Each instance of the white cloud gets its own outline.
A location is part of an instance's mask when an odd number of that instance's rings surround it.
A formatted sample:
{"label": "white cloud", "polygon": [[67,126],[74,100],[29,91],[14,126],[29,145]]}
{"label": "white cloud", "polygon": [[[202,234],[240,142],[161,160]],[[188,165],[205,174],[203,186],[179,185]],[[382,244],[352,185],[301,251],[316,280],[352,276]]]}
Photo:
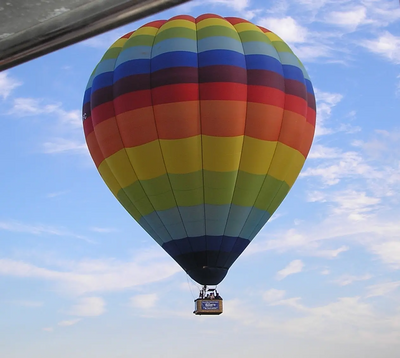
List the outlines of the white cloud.
{"label": "white cloud", "polygon": [[86,144],[83,142],[79,142],[75,140],[71,140],[63,138],[56,138],[52,141],[43,143],[43,152],[47,154],[51,154],[68,153],[75,152],[85,154],[89,154]]}
{"label": "white cloud", "polygon": [[56,262],[53,264],[61,267],[59,270],[51,269],[25,262],[8,259],[0,259],[0,276],[27,278],[43,280],[54,282],[60,291],[69,295],[81,295],[93,292],[97,292],[118,291],[141,286],[150,283],[164,280],[181,271],[180,267],[160,250],[150,252],[146,251],[136,255],[131,262],[124,262],[111,259],[86,260],[62,262]]}
{"label": "white cloud", "polygon": [[302,261],[300,260],[295,260],[291,262],[285,268],[277,272],[276,277],[276,279],[281,280],[285,278],[290,275],[302,272],[304,265]]}
{"label": "white cloud", "polygon": [[391,266],[396,269],[400,269],[400,234],[398,234],[395,240],[388,240],[385,242],[376,242],[372,244],[370,249],[373,253],[377,255],[385,262]]}
{"label": "white cloud", "polygon": [[67,236],[76,238],[84,240],[89,242],[93,242],[83,236],[75,234],[65,229],[39,224],[33,225],[29,224],[25,224],[17,221],[0,221],[0,230],[12,232],[25,233],[33,235],[48,235],[63,236]]}
{"label": "white cloud", "polygon": [[271,289],[265,292],[264,292],[262,296],[263,300],[269,303],[270,303],[281,300],[285,295],[287,293],[283,290]]}
{"label": "white cloud", "polygon": [[90,230],[97,233],[109,233],[117,231],[115,228],[96,227],[91,227]]}
{"label": "white cloud", "polygon": [[[78,303],[71,308],[68,313],[74,316],[99,316],[105,312],[105,301],[100,297],[84,297],[79,299]],[[76,323],[79,321],[75,322]]]}
{"label": "white cloud", "polygon": [[42,329],[43,331],[48,332],[53,332],[54,330],[54,328],[52,327],[46,327]]}
{"label": "white cloud", "polygon": [[367,287],[368,291],[367,297],[371,297],[386,296],[390,294],[394,291],[398,289],[400,286],[400,281],[392,281],[390,282],[386,282],[374,285]]}
{"label": "white cloud", "polygon": [[367,12],[365,6],[357,6],[350,10],[346,11],[333,11],[326,15],[323,20],[326,23],[328,23],[342,27],[344,27],[350,31],[356,30],[358,26],[370,22],[367,19]]}
{"label": "white cloud", "polygon": [[361,45],[370,51],[384,57],[390,61],[396,64],[400,64],[400,37],[394,35],[387,31],[384,31],[379,37],[372,40],[365,40],[360,43]]}
{"label": "white cloud", "polygon": [[257,23],[262,26],[267,28],[275,33],[280,37],[286,42],[290,44],[302,43],[306,42],[308,37],[308,33],[307,29],[299,24],[296,20],[289,16],[282,18],[268,18],[260,19]]}
{"label": "white cloud", "polygon": [[68,320],[62,321],[58,323],[58,326],[71,326],[76,324],[82,320],[80,318],[76,318],[78,319]]}
{"label": "white cloud", "polygon": [[6,99],[11,93],[14,89],[22,85],[23,84],[19,81],[13,78],[8,75],[8,72],[0,72],[0,96],[4,99]]}
{"label": "white cloud", "polygon": [[362,276],[350,275],[346,274],[341,276],[335,280],[333,282],[341,286],[346,286],[358,281],[365,281],[371,279],[373,276],[369,274],[361,275]]}
{"label": "white cloud", "polygon": [[315,89],[315,93],[317,108],[318,117],[317,118],[316,131],[315,136],[330,134],[334,131],[327,127],[327,121],[331,118],[333,108],[343,99],[342,95],[338,93],[334,93],[326,92]]}
{"label": "white cloud", "polygon": [[154,306],[158,299],[158,295],[154,293],[152,294],[146,294],[136,295],[130,298],[130,305],[133,307],[146,309],[154,307]]}

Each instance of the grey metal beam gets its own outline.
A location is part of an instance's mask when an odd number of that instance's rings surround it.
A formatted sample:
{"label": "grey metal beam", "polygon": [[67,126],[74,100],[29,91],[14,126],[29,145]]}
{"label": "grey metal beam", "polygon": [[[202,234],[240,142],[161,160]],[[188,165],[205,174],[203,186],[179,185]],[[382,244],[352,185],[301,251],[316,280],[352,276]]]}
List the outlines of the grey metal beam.
{"label": "grey metal beam", "polygon": [[3,39],[0,33],[0,71],[7,69],[22,63],[99,34],[177,5],[191,0],[93,0],[71,10],[34,25],[14,34],[9,35],[5,34]]}

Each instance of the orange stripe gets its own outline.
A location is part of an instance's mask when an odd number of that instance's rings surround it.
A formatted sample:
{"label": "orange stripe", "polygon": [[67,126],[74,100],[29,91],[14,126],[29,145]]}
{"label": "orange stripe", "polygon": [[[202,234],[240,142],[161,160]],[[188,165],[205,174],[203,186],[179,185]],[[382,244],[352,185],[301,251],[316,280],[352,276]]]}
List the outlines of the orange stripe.
{"label": "orange stripe", "polygon": [[305,117],[306,117],[307,113],[308,105],[306,101],[298,96],[286,94],[285,97],[285,105],[284,103],[285,110],[288,110],[299,114]]}
{"label": "orange stripe", "polygon": [[154,120],[153,107],[145,107],[125,112],[117,115],[117,122],[124,146],[128,148],[138,146],[155,140],[158,138],[157,131]]}
{"label": "orange stripe", "polygon": [[202,100],[200,105],[202,134],[212,136],[226,137],[244,135],[245,127],[247,101],[236,101]]}
{"label": "orange stripe", "polygon": [[[301,145],[303,141],[303,134],[306,121],[305,117],[293,112],[285,111],[284,113],[279,141],[283,143],[292,148],[300,151]],[[306,154],[302,153],[304,156]]]}
{"label": "orange stripe", "polygon": [[314,135],[315,129],[315,127],[310,124],[311,123],[306,122],[304,128],[303,134],[302,135],[303,139],[299,149],[302,154],[306,157],[307,157],[311,147]]}
{"label": "orange stripe", "polygon": [[150,27],[159,28],[166,22],[168,21],[165,20],[159,20],[151,22],[150,22],[146,24],[145,24],[139,28],[147,27]]}
{"label": "orange stripe", "polygon": [[199,101],[187,101],[185,102],[179,102],[163,104],[154,106],[154,112],[156,120],[159,139],[177,139],[195,136],[200,134],[200,124]]}
{"label": "orange stripe", "polygon": [[99,124],[94,128],[95,132],[98,143],[105,158],[107,158],[111,155],[124,148],[121,138],[120,133],[117,126],[116,118],[113,117]]}
{"label": "orange stripe", "polygon": [[250,23],[250,22],[244,19],[235,17],[225,17],[225,19],[233,25],[235,25],[241,23]]}
{"label": "orange stripe", "polygon": [[246,135],[259,139],[263,140],[272,141],[276,141],[278,140],[281,127],[281,124],[284,112],[283,108],[265,104],[248,102],[247,107]]}
{"label": "orange stripe", "polygon": [[96,136],[94,132],[91,132],[86,138],[87,145],[90,153],[94,162],[95,162],[96,167],[98,167],[104,159],[104,157],[98,144]]}

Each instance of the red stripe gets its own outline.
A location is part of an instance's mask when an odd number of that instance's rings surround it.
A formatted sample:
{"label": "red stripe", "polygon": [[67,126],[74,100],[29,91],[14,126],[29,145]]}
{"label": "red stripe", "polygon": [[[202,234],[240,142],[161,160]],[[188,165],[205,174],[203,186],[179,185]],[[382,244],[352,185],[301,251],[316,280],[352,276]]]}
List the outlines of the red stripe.
{"label": "red stripe", "polygon": [[307,115],[306,119],[308,123],[310,123],[314,128],[316,124],[316,111],[313,109],[309,107],[308,107],[307,111]]}
{"label": "red stripe", "polygon": [[170,103],[185,101],[191,101],[198,100],[199,96],[199,85],[196,83],[186,83],[184,84],[173,84],[155,88],[152,90],[153,104],[154,105]]}
{"label": "red stripe", "polygon": [[130,92],[122,95],[114,99],[115,113],[117,115],[132,110],[140,108],[152,106],[151,94],[151,90],[145,90],[141,91]]}
{"label": "red stripe", "polygon": [[149,27],[160,28],[163,24],[167,22],[167,20],[159,20],[151,22],[150,22],[140,27],[141,28],[145,27]]}
{"label": "red stripe", "polygon": [[83,121],[83,126],[85,137],[87,137],[94,129],[92,119],[92,117],[90,116]]}
{"label": "red stripe", "polygon": [[130,32],[121,37],[120,39],[127,38],[128,38],[136,31],[131,31],[133,32]]}
{"label": "red stripe", "polygon": [[248,102],[261,103],[267,104],[279,107],[284,109],[285,101],[285,95],[283,91],[274,88],[261,86],[257,86],[253,85],[254,86],[248,86]]}
{"label": "red stripe", "polygon": [[101,104],[92,109],[91,116],[94,128],[97,124],[98,124],[110,118],[115,116],[114,106],[112,101]]}
{"label": "red stripe", "polygon": [[241,23],[250,23],[250,22],[244,19],[236,17],[225,17],[225,19],[233,25],[235,25]]}
{"label": "red stripe", "polygon": [[238,83],[229,83],[217,82],[215,83],[202,83],[199,85],[200,89],[200,100],[228,100],[247,101],[247,85]]}
{"label": "red stripe", "polygon": [[307,107],[308,109],[307,103],[305,100],[299,97],[292,95],[290,95],[286,94],[285,100],[285,104],[284,106],[285,110],[288,110],[299,114],[305,117],[306,117],[307,113]]}
{"label": "red stripe", "polygon": [[271,32],[271,31],[261,26],[258,26],[258,28],[262,30],[264,33]]}
{"label": "red stripe", "polygon": [[173,17],[168,20],[168,21],[177,20],[186,20],[194,23],[195,22],[195,18],[189,15],[180,15]]}
{"label": "red stripe", "polygon": [[218,15],[214,14],[203,14],[196,18],[196,23],[198,23],[203,20],[213,18],[224,19],[224,18]]}

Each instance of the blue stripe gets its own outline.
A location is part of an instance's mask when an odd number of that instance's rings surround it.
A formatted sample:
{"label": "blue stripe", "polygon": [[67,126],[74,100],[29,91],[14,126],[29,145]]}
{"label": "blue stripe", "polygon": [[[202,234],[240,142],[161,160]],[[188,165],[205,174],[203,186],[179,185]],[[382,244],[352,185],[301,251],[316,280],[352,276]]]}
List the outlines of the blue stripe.
{"label": "blue stripe", "polygon": [[262,55],[246,55],[246,61],[247,69],[251,69],[264,70],[272,71],[278,73],[283,76],[283,71],[281,63],[275,58],[270,56]]}
{"label": "blue stripe", "polygon": [[142,74],[149,73],[150,71],[150,60],[148,59],[137,59],[133,60],[127,61],[121,64],[117,67],[116,68],[114,72],[114,82],[115,82],[122,78],[132,75]]}
{"label": "blue stripe", "polygon": [[304,83],[305,81],[304,76],[302,70],[298,67],[290,65],[283,65],[284,76],[286,79],[290,79],[300,81],[298,82]]}
{"label": "blue stripe", "polygon": [[111,86],[113,85],[113,72],[104,72],[106,73],[102,73],[94,78],[92,85],[92,92],[96,92],[95,91],[104,87]]}
{"label": "blue stripe", "polygon": [[306,79],[305,78],[306,89],[307,87],[307,92],[313,95],[314,97],[314,92],[312,84],[310,80]]}
{"label": "blue stripe", "polygon": [[211,251],[219,251],[227,253],[241,253],[244,249],[249,244],[249,240],[241,238],[225,236],[210,236],[206,235],[206,236],[197,237],[180,239],[181,240],[174,240],[163,244],[162,247],[173,257],[177,256],[181,254],[185,254],[194,252]]}
{"label": "blue stripe", "polygon": [[239,53],[235,51],[227,50],[210,50],[199,53],[198,57],[199,61],[199,67],[211,66],[216,65],[230,65],[239,67],[246,68],[246,62],[244,57],[242,53]]}
{"label": "blue stripe", "polygon": [[154,72],[162,69],[174,67],[198,67],[197,53],[185,51],[178,51],[174,52],[170,52],[162,54],[152,58],[151,63],[151,71]]}

